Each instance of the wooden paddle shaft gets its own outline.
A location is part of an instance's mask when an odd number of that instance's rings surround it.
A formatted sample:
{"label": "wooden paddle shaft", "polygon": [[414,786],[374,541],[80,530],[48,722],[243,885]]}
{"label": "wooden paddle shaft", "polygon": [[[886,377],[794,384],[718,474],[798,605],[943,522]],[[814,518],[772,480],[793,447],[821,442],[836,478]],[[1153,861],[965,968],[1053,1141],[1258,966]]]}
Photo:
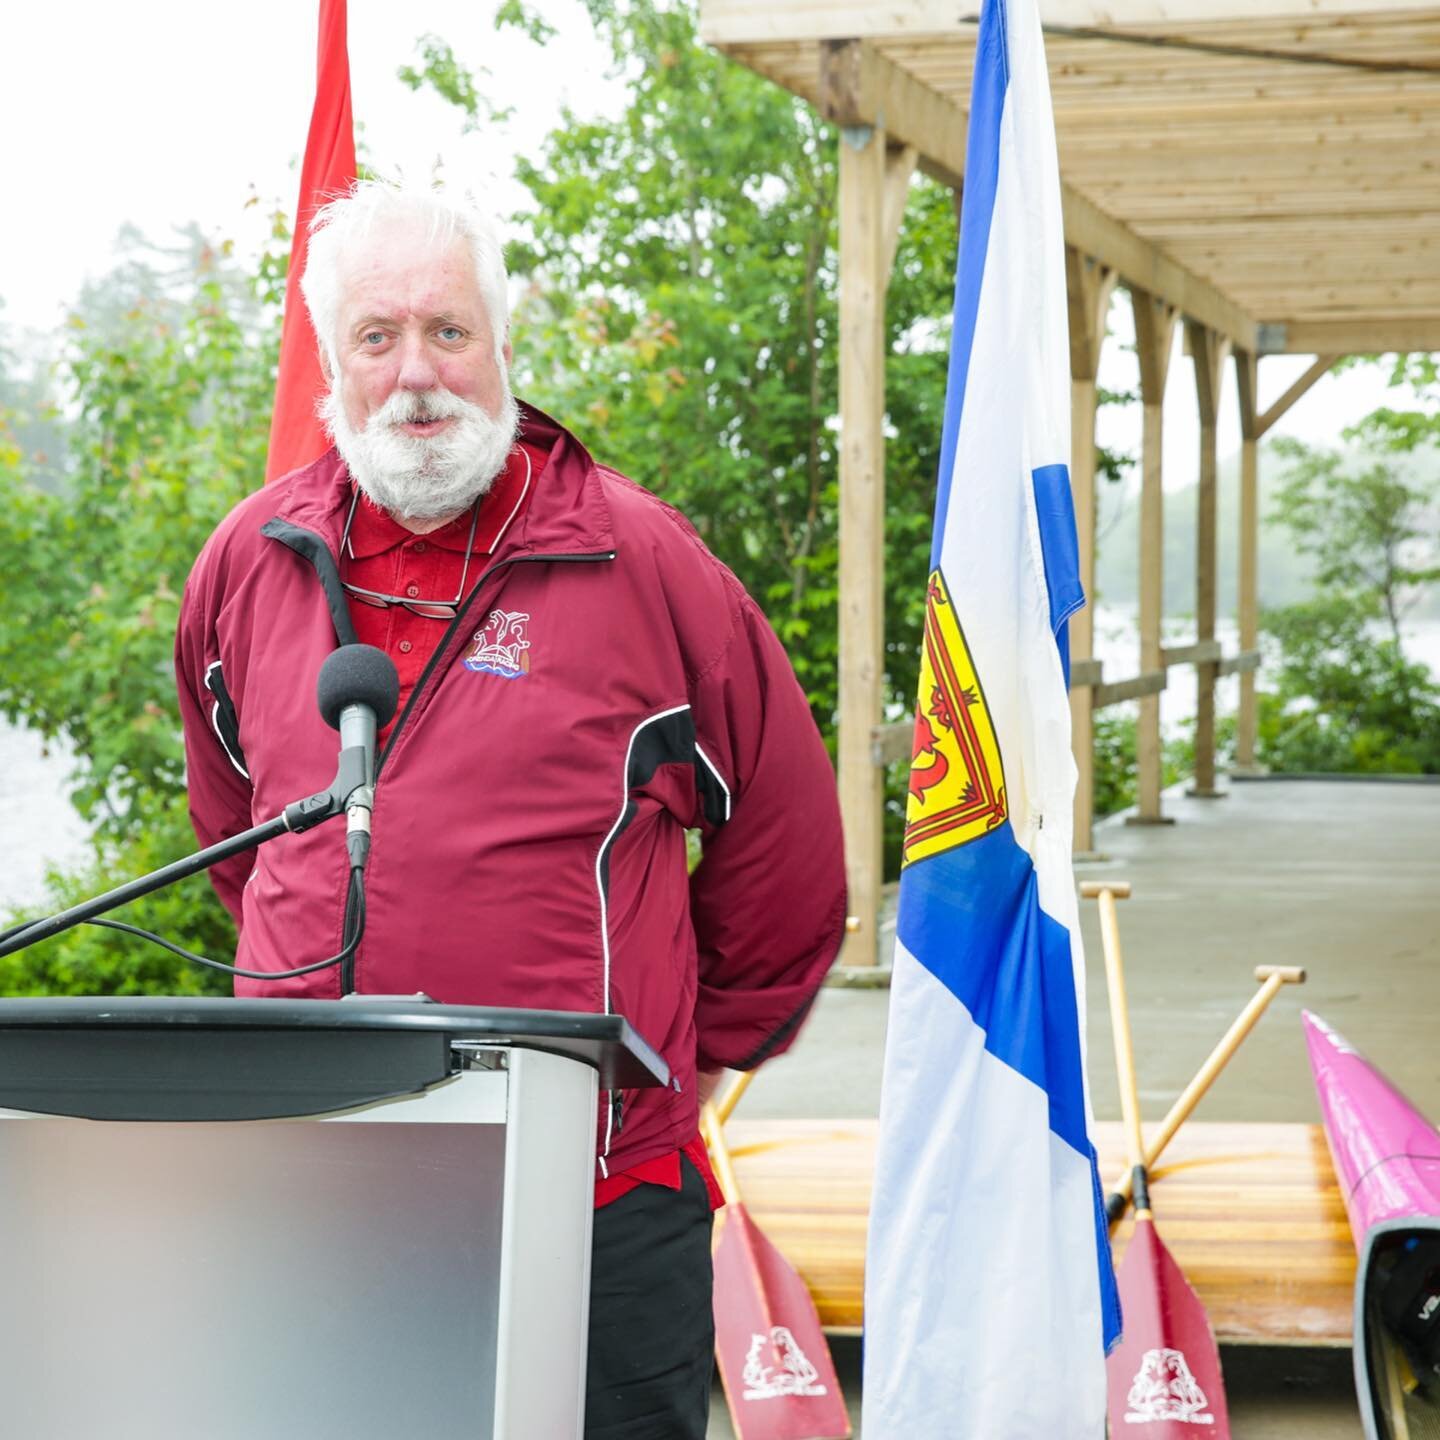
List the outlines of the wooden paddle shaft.
{"label": "wooden paddle shaft", "polygon": [[729,1119],[740,1099],[745,1093],[754,1077],[755,1070],[737,1072],[734,1079],[724,1092],[715,1102],[714,1108],[718,1122],[721,1126]]}
{"label": "wooden paddle shaft", "polygon": [[714,1103],[707,1103],[702,1110],[701,1122],[702,1136],[706,1143],[715,1177],[727,1204],[734,1204],[739,1202],[739,1192],[731,1158]]}
{"label": "wooden paddle shaft", "polygon": [[[1144,1162],[1147,1169],[1152,1168],[1180,1127],[1190,1115],[1244,1040],[1258,1022],[1271,1001],[1283,985],[1304,983],[1307,974],[1303,968],[1264,965],[1255,967],[1254,975],[1261,987],[1246,1005],[1173,1105],[1145,1151]],[[1106,1201],[1112,1221],[1119,1218],[1131,1193],[1132,1173],[1128,1170],[1116,1181]]]}
{"label": "wooden paddle shaft", "polygon": [[1121,1105],[1126,1134],[1128,1156],[1134,1174],[1144,1165],[1144,1148],[1140,1117],[1116,908],[1116,897],[1128,895],[1130,886],[1121,883],[1098,883],[1093,890],[1098,901]]}

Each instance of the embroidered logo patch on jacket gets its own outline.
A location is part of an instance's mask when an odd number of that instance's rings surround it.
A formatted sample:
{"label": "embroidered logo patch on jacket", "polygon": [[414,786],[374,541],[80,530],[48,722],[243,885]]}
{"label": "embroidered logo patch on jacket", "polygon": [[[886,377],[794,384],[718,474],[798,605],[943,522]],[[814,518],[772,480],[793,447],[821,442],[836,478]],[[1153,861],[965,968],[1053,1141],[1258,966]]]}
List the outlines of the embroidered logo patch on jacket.
{"label": "embroidered logo patch on jacket", "polygon": [[465,667],[473,671],[495,674],[507,679],[520,678],[528,673],[530,667],[529,654],[531,643],[525,634],[530,615],[522,612],[507,612],[497,609],[491,611],[484,624],[475,634],[473,648],[463,661]]}

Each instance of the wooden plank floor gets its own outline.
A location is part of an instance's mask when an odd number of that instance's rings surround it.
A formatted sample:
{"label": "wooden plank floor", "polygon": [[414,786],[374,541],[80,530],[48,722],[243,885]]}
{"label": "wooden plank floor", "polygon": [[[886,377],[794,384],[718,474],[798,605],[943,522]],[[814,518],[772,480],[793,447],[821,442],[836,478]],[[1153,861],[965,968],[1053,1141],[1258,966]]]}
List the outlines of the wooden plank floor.
{"label": "wooden plank floor", "polygon": [[[1161,1235],[1205,1303],[1218,1338],[1227,1343],[1349,1345],[1355,1253],[1322,1133],[1318,1125],[1190,1122],[1178,1133],[1157,1172],[1151,1195]],[[862,1324],[864,1243],[875,1148],[875,1121],[746,1120],[738,1114],[727,1126],[739,1184],[753,1217],[800,1272],[814,1294],[823,1325],[851,1331]],[[1102,1178],[1108,1185],[1123,1168],[1123,1141],[1118,1123],[1096,1124]],[[1128,1218],[1114,1236],[1117,1265],[1131,1228]]]}

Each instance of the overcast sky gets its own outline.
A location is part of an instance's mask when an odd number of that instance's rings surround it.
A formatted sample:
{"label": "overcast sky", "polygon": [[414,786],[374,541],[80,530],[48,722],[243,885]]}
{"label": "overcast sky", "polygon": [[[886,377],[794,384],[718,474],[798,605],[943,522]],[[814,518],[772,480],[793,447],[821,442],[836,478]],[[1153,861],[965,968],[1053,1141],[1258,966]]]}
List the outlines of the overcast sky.
{"label": "overcast sky", "polygon": [[[278,204],[291,214],[313,93],[316,7],[305,0],[249,0],[242,6],[192,0],[70,0],[62,4],[0,4],[0,126],[13,200],[0,242],[0,294],[7,323],[43,331],[56,327],[87,276],[105,272],[117,230],[128,220],[159,241],[190,220],[251,250],[261,240],[265,214]],[[541,0],[537,7],[560,32],[543,52],[515,33],[495,34],[492,0],[351,0],[349,30],[354,110],[371,164],[425,173],[439,160],[447,177],[492,192],[499,213],[521,205],[525,193],[510,179],[516,153],[533,153],[566,104],[583,116],[617,110],[623,90],[604,76],[608,59],[577,0]],[[415,58],[417,38],[429,31],[448,39],[463,63],[492,72],[481,85],[497,104],[516,107],[507,124],[464,137],[459,111],[428,94],[414,95],[396,79],[396,67]],[[1367,370],[1325,379],[1277,428],[1316,441],[1336,441],[1341,428],[1387,400],[1383,377]],[[1197,439],[1192,366],[1177,353],[1167,397],[1166,476],[1172,486],[1194,477]],[[1128,337],[1129,317],[1118,305],[1101,381],[1116,389],[1134,384],[1134,363],[1117,342]],[[1269,404],[1309,362],[1282,356],[1261,365],[1261,404]],[[1105,415],[1102,441],[1138,448],[1138,409]],[[1227,377],[1221,432],[1222,454],[1239,448],[1233,378]]]}
{"label": "overcast sky", "polygon": [[[263,213],[278,204],[292,214],[314,90],[316,0],[251,0],[232,6],[197,0],[75,0],[51,5],[0,4],[0,128],[15,205],[0,239],[0,292],[12,325],[53,327],[87,275],[105,271],[118,227],[129,220],[157,239],[194,219],[208,231],[253,244],[263,227]],[[515,154],[533,151],[567,104],[584,115],[619,108],[624,95],[603,75],[608,61],[578,0],[542,0],[538,7],[562,33],[544,52],[514,32],[493,30],[494,0],[350,0],[349,33],[353,107],[366,157],[379,169],[428,173],[438,159],[447,177],[493,193],[497,213],[516,208],[525,194],[510,178]],[[464,137],[461,112],[430,94],[413,94],[396,77],[396,69],[417,58],[417,39],[428,32],[442,36],[470,68],[491,70],[480,86],[499,106],[515,106],[514,117],[502,127]],[[245,209],[253,192],[263,204]]]}

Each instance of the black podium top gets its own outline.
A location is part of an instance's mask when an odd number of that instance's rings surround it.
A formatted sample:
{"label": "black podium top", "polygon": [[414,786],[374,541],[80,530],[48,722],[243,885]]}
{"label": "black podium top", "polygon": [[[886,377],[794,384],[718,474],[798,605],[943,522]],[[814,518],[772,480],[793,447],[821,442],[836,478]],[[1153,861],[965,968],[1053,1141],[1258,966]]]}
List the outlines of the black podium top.
{"label": "black podium top", "polygon": [[574,1012],[445,1006],[409,999],[304,1000],[146,997],[0,999],[0,1108],[108,1120],[227,1120],[317,1114],[422,1091],[458,1072],[466,1045],[530,1048],[564,1056],[596,1068],[601,1088],[638,1088],[669,1083],[668,1066],[621,1016]]}

